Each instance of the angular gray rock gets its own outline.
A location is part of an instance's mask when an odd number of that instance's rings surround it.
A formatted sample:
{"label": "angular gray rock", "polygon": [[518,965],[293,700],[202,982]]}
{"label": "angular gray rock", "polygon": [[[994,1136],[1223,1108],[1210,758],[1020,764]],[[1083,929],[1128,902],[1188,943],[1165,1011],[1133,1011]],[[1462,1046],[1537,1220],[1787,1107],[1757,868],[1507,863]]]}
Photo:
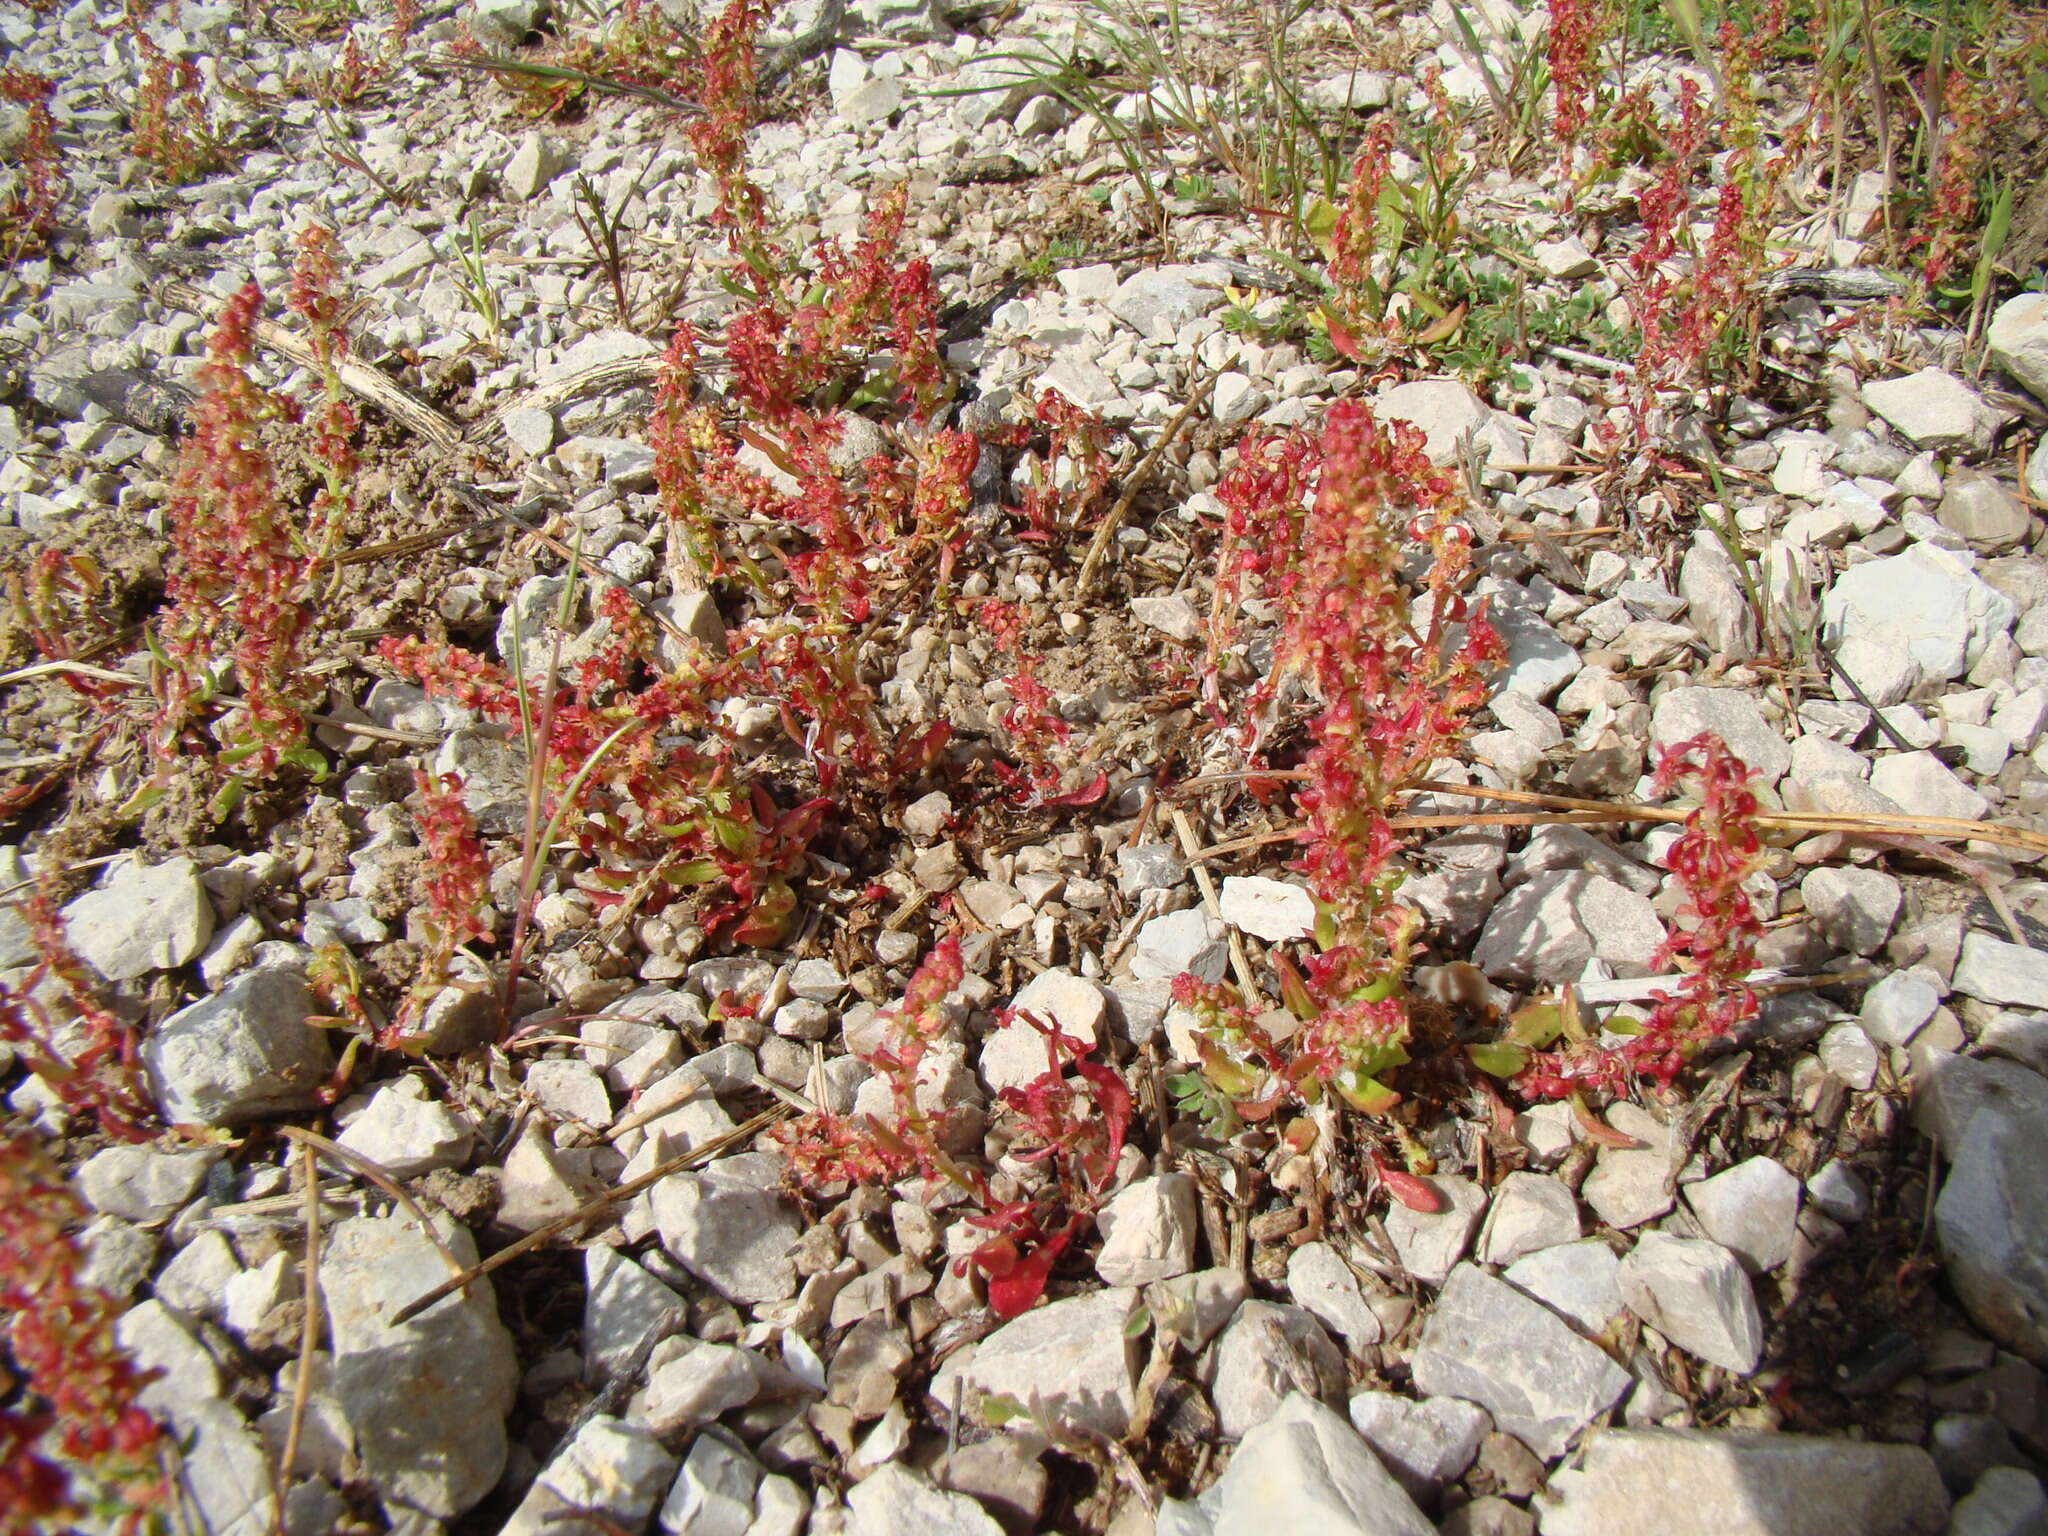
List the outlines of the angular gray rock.
{"label": "angular gray rock", "polygon": [[682,1297],[631,1259],[604,1245],[585,1248],[585,1298],[581,1341],[585,1382],[595,1386],[640,1363],[651,1344],[687,1327],[688,1309]]}
{"label": "angular gray rock", "polygon": [[172,1123],[231,1127],[270,1114],[313,1107],[333,1062],[327,1032],[305,1022],[321,1011],[299,972],[285,967],[266,967],[240,975],[224,989],[165,1018],[144,1041],[139,1051],[165,1119]]}
{"label": "angular gray rock", "polygon": [[1624,1301],[1636,1316],[1677,1346],[1707,1361],[1744,1375],[1754,1372],[1761,1355],[1764,1330],[1751,1283],[1734,1254],[1717,1243],[1677,1237],[1663,1232],[1646,1232],[1620,1264],[1617,1279]]}
{"label": "angular gray rock", "polygon": [[1708,1237],[1733,1253],[1751,1274],[1769,1272],[1785,1262],[1792,1254],[1801,1199],[1800,1181],[1779,1163],[1766,1156],[1757,1156],[1686,1188],[1686,1199]]}
{"label": "angular gray rock", "polygon": [[1284,1531],[1334,1536],[1434,1536],[1433,1526],[1341,1413],[1308,1395],[1295,1392],[1263,1421],[1248,1431],[1220,1480],[1202,1501],[1215,1536],[1241,1532]]}
{"label": "angular gray rock", "polygon": [[1987,351],[1993,363],[2015,379],[2040,400],[2048,403],[2048,296],[2037,292],[2017,294],[1998,307],[1985,333]]}
{"label": "angular gray rock", "polygon": [[1488,1413],[1477,1405],[1456,1398],[1438,1397],[1416,1400],[1389,1391],[1367,1390],[1352,1394],[1348,1406],[1349,1420],[1388,1469],[1417,1502],[1433,1508],[1440,1488],[1460,1477],[1472,1463],[1493,1424]]}
{"label": "angular gray rock", "polygon": [[1927,367],[1905,376],[1865,383],[1861,392],[1863,403],[1901,432],[1917,448],[1945,452],[1981,446],[1989,439],[1988,425],[1980,398],[1961,379],[1938,368]]}
{"label": "angular gray rock", "polygon": [[983,1396],[1007,1397],[1028,1406],[1036,1399],[1055,1420],[1118,1438],[1126,1431],[1136,1404],[1135,1347],[1124,1329],[1139,1293],[1129,1288],[1112,1288],[1051,1303],[1011,1320],[972,1347],[949,1358],[931,1382],[930,1399],[949,1414],[955,1405],[955,1381],[959,1382],[961,1408],[972,1415]]}
{"label": "angular gray rock", "polygon": [[1004,1536],[1003,1528],[969,1495],[936,1489],[926,1478],[896,1462],[887,1463],[849,1491],[846,1498],[851,1536]]}
{"label": "angular gray rock", "polygon": [[1592,1238],[1541,1250],[1516,1261],[1503,1272],[1502,1279],[1542,1301],[1585,1334],[1599,1336],[1625,1308],[1618,1282],[1619,1258],[1605,1240]]}
{"label": "angular gray rock", "polygon": [[1676,744],[1708,731],[1718,736],[1730,750],[1767,783],[1780,779],[1791,765],[1791,750],[1782,733],[1765,718],[1756,695],[1728,688],[1673,687],[1659,697],[1652,716],[1651,741],[1660,746]]}
{"label": "angular gray rock", "polygon": [[1411,1364],[1415,1387],[1426,1395],[1462,1398],[1486,1408],[1499,1429],[1517,1437],[1545,1460],[1563,1454],[1574,1436],[1595,1417],[1615,1405],[1632,1383],[1627,1373],[1538,1302],[1468,1263],[1453,1271],[1429,1314]]}
{"label": "angular gray rock", "polygon": [[[519,1369],[511,1337],[499,1319],[490,1281],[479,1278],[464,1292],[445,1297],[402,1325],[389,1323],[390,1316],[449,1276],[443,1252],[403,1214],[386,1217],[354,1217],[337,1225],[323,1249],[318,1279],[332,1339],[334,1392],[355,1435],[364,1473],[387,1503],[446,1520],[467,1510],[493,1489],[504,1467],[508,1449],[505,1419],[517,1392]],[[476,1246],[468,1230],[444,1216],[434,1222],[442,1245],[464,1266],[476,1263]]]}
{"label": "angular gray rock", "polygon": [[1665,1213],[1672,1206],[1671,1179],[1678,1158],[1671,1128],[1634,1103],[1618,1102],[1607,1111],[1608,1124],[1641,1143],[1634,1148],[1602,1147],[1594,1168],[1581,1187],[1581,1195],[1605,1224],[1621,1230],[1630,1229]]}
{"label": "angular gray rock", "polygon": [[1955,989],[1966,996],[1999,1005],[2048,1011],[2048,951],[2014,944],[1973,929],[1965,935],[1954,978]]}
{"label": "angular gray rock", "polygon": [[1440,1197],[1441,1210],[1423,1213],[1398,1202],[1391,1204],[1384,1219],[1385,1230],[1405,1268],[1417,1279],[1434,1284],[1444,1279],[1463,1257],[1485,1213],[1488,1193],[1473,1180],[1457,1175],[1436,1175],[1423,1180]]}
{"label": "angular gray rock", "polygon": [[501,1536],[548,1536],[548,1532],[574,1531],[585,1522],[563,1518],[570,1511],[600,1513],[627,1530],[642,1529],[675,1476],[679,1458],[642,1425],[598,1413],[582,1423],[574,1435],[555,1452],[501,1531]]}
{"label": "angular gray rock", "polygon": [[745,1153],[720,1159],[700,1171],[675,1174],[655,1185],[651,1193],[654,1219],[665,1251],[729,1301],[742,1305],[783,1300],[795,1294],[798,1279],[792,1252],[803,1229],[800,1217],[783,1193],[784,1161],[774,1153]]}
{"label": "angular gray rock", "polygon": [[1491,1266],[1507,1266],[1528,1254],[1578,1240],[1582,1229],[1576,1198],[1561,1181],[1543,1174],[1520,1171],[1510,1174],[1495,1190],[1479,1237],[1478,1259]]}
{"label": "angular gray rock", "polygon": [[1297,1306],[1247,1300],[1216,1343],[1211,1394],[1223,1438],[1238,1439],[1271,1416],[1290,1393],[1303,1392],[1326,1402],[1340,1399],[1348,1378],[1341,1355],[1312,1314]]}
{"label": "angular gray rock", "polygon": [[1977,577],[1971,557],[1917,542],[1901,554],[1853,566],[1836,579],[1822,600],[1821,615],[1828,641],[1839,646],[1853,636],[1879,637],[1903,644],[1926,677],[1944,680],[1959,677],[1977,664],[1993,636],[2009,631],[2016,615],[2012,601]]}
{"label": "angular gray rock", "polygon": [[1946,1263],[1948,1279],[1971,1316],[1990,1336],[2037,1364],[2048,1363],[2048,1191],[2040,1179],[2040,1151],[2048,1141],[2048,1116],[2037,1107],[1996,1098],[1983,1101],[1951,1146],[1950,1165],[1934,1209],[1935,1230]]}
{"label": "angular gray rock", "polygon": [[1556,1473],[1538,1501],[1543,1536],[1650,1536],[1940,1536],[1950,1504],[1931,1457],[1918,1447],[1778,1433],[1644,1429],[1603,1431],[1589,1439],[1580,1465]]}
{"label": "angular gray rock", "polygon": [[1116,1195],[1096,1218],[1103,1242],[1095,1264],[1099,1275],[1111,1286],[1137,1286],[1186,1274],[1192,1269],[1198,1221],[1197,1196],[1194,1180],[1185,1174],[1163,1174],[1134,1182]]}
{"label": "angular gray rock", "polygon": [[1364,1298],[1358,1278],[1333,1246],[1323,1241],[1302,1244],[1288,1258],[1287,1285],[1295,1304],[1306,1309],[1356,1351],[1380,1343],[1384,1326]]}
{"label": "angular gray rock", "polygon": [[368,1104],[336,1138],[340,1144],[377,1164],[394,1178],[404,1181],[439,1168],[459,1167],[467,1160],[475,1136],[471,1128],[446,1106],[431,1099],[421,1078],[406,1076],[377,1087]]}
{"label": "angular gray rock", "polygon": [[153,970],[179,967],[198,957],[213,933],[214,912],[193,860],[180,856],[152,866],[131,858],[116,865],[104,886],[79,896],[62,908],[66,936],[78,955],[110,982],[136,978]]}
{"label": "angular gray rock", "polygon": [[1578,979],[1588,960],[1597,957],[1609,963],[1618,976],[1650,975],[1650,960],[1664,940],[1664,928],[1649,900],[1604,877],[1576,870],[1555,870],[1539,874],[1507,894],[1491,911],[1473,954],[1474,962],[1490,977],[1516,983],[1554,983]]}
{"label": "angular gray rock", "polygon": [[2015,1466],[1992,1466],[1983,1472],[1970,1491],[1953,1508],[1946,1536],[2039,1536],[2048,1531],[2048,1497],[2034,1473]]}
{"label": "angular gray rock", "polygon": [[79,1168],[76,1178],[80,1192],[94,1210],[145,1226],[167,1220],[190,1200],[223,1154],[219,1147],[173,1152],[142,1145],[113,1145],[98,1151]]}

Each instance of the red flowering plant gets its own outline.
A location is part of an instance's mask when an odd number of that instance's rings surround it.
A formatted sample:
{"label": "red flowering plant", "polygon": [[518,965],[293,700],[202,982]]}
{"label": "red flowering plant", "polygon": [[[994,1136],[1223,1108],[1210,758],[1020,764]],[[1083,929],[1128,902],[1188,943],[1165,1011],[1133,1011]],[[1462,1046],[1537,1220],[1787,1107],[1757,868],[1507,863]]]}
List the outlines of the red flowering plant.
{"label": "red flowering plant", "polygon": [[13,156],[17,167],[12,184],[0,199],[0,264],[12,265],[16,261],[44,250],[56,226],[56,214],[69,182],[62,172],[54,138],[54,123],[48,104],[55,88],[51,79],[12,65],[0,70],[0,98],[23,109],[25,121],[21,141]]}
{"label": "red flowering plant", "polygon": [[999,719],[1017,766],[998,761],[991,766],[1018,804],[1029,806],[1081,806],[1094,804],[1107,792],[1107,775],[1102,769],[1088,776],[1067,748],[1072,726],[1055,711],[1052,691],[1037,676],[1039,657],[1025,646],[1023,610],[1016,605],[990,599],[977,604],[974,616],[1000,653],[1012,659],[1016,669],[1000,680],[1012,701]]}
{"label": "red flowering plant", "polygon": [[164,182],[180,186],[223,168],[228,163],[225,142],[213,121],[197,66],[190,59],[168,56],[140,26],[132,34],[143,67],[133,110],[132,154],[149,165]]}
{"label": "red flowering plant", "polygon": [[[1175,999],[1195,1016],[1199,1071],[1172,1084],[1183,1105],[1214,1118],[1265,1118],[1290,1101],[1318,1102],[1326,1091],[1356,1110],[1382,1114],[1400,1099],[1383,1075],[1405,1063],[1411,1035],[1404,979],[1421,920],[1396,898],[1402,877],[1390,812],[1398,796],[1455,746],[1469,717],[1486,700],[1488,674],[1505,656],[1498,634],[1464,596],[1471,534],[1456,518],[1463,502],[1452,476],[1429,463],[1420,433],[1403,423],[1384,428],[1360,402],[1334,406],[1314,454],[1314,497],[1304,513],[1299,498],[1310,477],[1309,453],[1299,437],[1255,444],[1225,503],[1233,512],[1218,559],[1222,585],[1235,599],[1252,577],[1284,612],[1272,673],[1240,703],[1253,751],[1284,684],[1299,679],[1318,700],[1296,800],[1305,818],[1299,862],[1320,904],[1319,953],[1300,970],[1280,959],[1281,998],[1300,1025],[1282,1044],[1263,1028],[1233,988],[1184,975],[1175,981]],[[1409,559],[1429,562],[1418,591],[1401,578]]]}
{"label": "red flowering plant", "polygon": [[70,945],[51,885],[40,880],[14,904],[28,926],[37,960],[16,986],[0,983],[0,1038],[13,1046],[25,1066],[43,1082],[70,1113],[90,1115],[107,1134],[128,1142],[148,1139],[145,1123],[155,1117],[137,1057],[138,1033],[104,1005],[84,963]]}
{"label": "red flowering plant", "polygon": [[268,777],[287,761],[319,774],[326,765],[306,742],[305,714],[318,695],[302,664],[301,647],[311,620],[305,601],[317,567],[284,503],[273,458],[261,439],[265,424],[297,417],[294,402],[260,388],[246,372],[253,350],[251,330],[262,304],[261,291],[250,282],[229,301],[208,344],[208,361],[197,371],[201,392],[192,409],[193,431],[181,451],[168,510],[172,552],[165,585],[172,605],[161,615],[151,640],[157,708],[152,745],[165,761],[210,748],[193,733],[201,711],[224,682],[216,650],[223,637],[242,701],[220,727],[218,764],[238,780]]}
{"label": "red flowering plant", "polygon": [[699,921],[743,944],[770,944],[782,937],[796,905],[790,883],[829,803],[819,798],[780,810],[760,785],[735,784],[718,706],[735,692],[730,664],[701,655],[663,672],[653,654],[653,628],[624,592],[608,587],[599,604],[610,632],[603,646],[577,666],[574,682],[546,697],[550,684],[528,678],[524,691],[511,673],[475,653],[410,637],[386,637],[379,652],[398,675],[509,728],[533,732],[525,747],[542,780],[535,825],[558,829],[586,863],[576,882],[601,906],[656,912],[686,895],[697,896]]}
{"label": "red flowering plant", "polygon": [[147,1380],[117,1344],[113,1330],[123,1305],[86,1279],[86,1258],[74,1234],[88,1214],[36,1134],[17,1126],[0,1132],[0,1317],[5,1317],[5,1353],[21,1383],[0,1408],[0,1528],[13,1533],[90,1527],[133,1536],[155,1526],[172,1497],[162,1462],[173,1446],[165,1429],[136,1401]]}
{"label": "red flowering plant", "polygon": [[1478,1064],[1533,1097],[1572,1098],[1583,1107],[1586,1092],[1623,1093],[1631,1081],[1645,1078],[1667,1086],[1707,1043],[1730,1035],[1755,1015],[1758,1001],[1748,984],[1763,929],[1744,886],[1763,854],[1755,822],[1759,809],[1750,769],[1710,732],[1662,748],[1654,782],[1660,795],[1683,787],[1698,798],[1664,860],[1684,891],[1684,902],[1654,964],[1679,967],[1684,975],[1676,992],[1658,992],[1641,1024],[1610,1020],[1608,1032],[1621,1038],[1618,1046],[1607,1050],[1576,1026],[1570,1010],[1553,1004],[1534,1004],[1514,1016],[1507,1040],[1472,1050]]}
{"label": "red flowering plant", "polygon": [[945,1000],[964,975],[957,937],[949,934],[926,956],[906,988],[904,1002],[878,1019],[878,1044],[861,1056],[887,1086],[891,1107],[886,1117],[809,1113],[772,1133],[791,1160],[792,1177],[812,1190],[840,1183],[917,1180],[964,1189],[975,1208],[967,1221],[989,1235],[964,1259],[987,1279],[989,1305],[998,1318],[1016,1317],[1037,1302],[1059,1257],[1085,1229],[1111,1188],[1133,1111],[1130,1091],[1115,1068],[1093,1058],[1091,1047],[1027,1013],[999,1015],[999,1025],[1034,1027],[1046,1041],[1047,1069],[1028,1084],[1001,1090],[998,1099],[1009,1115],[1009,1158],[1042,1176],[1030,1187],[1012,1176],[992,1176],[955,1150],[958,1113],[939,1103],[935,1074],[925,1069],[933,1048],[952,1024]]}
{"label": "red flowering plant", "polygon": [[[167,511],[172,547],[165,583],[169,602],[149,636],[155,709],[150,741],[163,767],[192,756],[208,758],[225,776],[214,810],[225,815],[243,788],[290,765],[319,778],[328,766],[307,739],[307,713],[319,699],[320,685],[303,666],[320,577],[354,509],[353,415],[337,375],[346,347],[337,299],[333,233],[315,225],[301,234],[289,306],[307,321],[323,390],[305,448],[321,474],[321,486],[305,510],[289,505],[266,433],[276,423],[299,423],[303,415],[296,400],[261,388],[248,373],[263,294],[253,282],[242,287],[225,305],[196,378],[201,392],[192,408],[192,432],[181,448]],[[240,696],[209,737],[199,729],[202,715],[231,675]],[[165,787],[161,771],[130,807],[141,809]]]}

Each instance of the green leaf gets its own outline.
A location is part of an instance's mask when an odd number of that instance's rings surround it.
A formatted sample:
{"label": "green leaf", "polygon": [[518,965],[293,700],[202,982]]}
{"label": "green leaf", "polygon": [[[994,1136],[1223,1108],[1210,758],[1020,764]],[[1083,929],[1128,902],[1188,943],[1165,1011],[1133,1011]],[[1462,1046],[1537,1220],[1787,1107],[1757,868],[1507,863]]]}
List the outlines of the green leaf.
{"label": "green leaf", "polygon": [[1517,1010],[1509,1019],[1509,1035],[1514,1042],[1535,1049],[1545,1049],[1556,1040],[1564,1029],[1563,1009],[1555,1003],[1534,1003]]}
{"label": "green leaf", "polygon": [[1528,1053],[1524,1047],[1510,1042],[1471,1043],[1466,1049],[1475,1066],[1490,1076],[1506,1079],[1519,1075],[1527,1067]]}
{"label": "green leaf", "polygon": [[1152,1318],[1148,1308],[1141,1304],[1134,1307],[1124,1323],[1122,1333],[1125,1340],[1135,1340],[1143,1337],[1151,1326]]}

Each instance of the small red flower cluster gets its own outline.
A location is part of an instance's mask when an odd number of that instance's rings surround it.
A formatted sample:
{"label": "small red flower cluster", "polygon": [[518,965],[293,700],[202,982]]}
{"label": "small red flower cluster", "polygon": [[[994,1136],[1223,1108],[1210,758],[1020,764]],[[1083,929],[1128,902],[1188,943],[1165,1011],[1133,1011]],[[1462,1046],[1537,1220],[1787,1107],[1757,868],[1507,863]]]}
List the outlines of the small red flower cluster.
{"label": "small red flower cluster", "polygon": [[1027,1311],[1042,1293],[1055,1263],[1099,1209],[1113,1181],[1134,1106],[1128,1086],[1114,1068],[1093,1058],[1091,1048],[1031,1015],[1002,1014],[1003,1026],[1028,1025],[1044,1034],[1048,1069],[1023,1087],[1002,1089],[998,1098],[1011,1115],[1011,1159],[1046,1169],[1046,1179],[1030,1191],[954,1155],[956,1113],[936,1105],[923,1064],[951,1021],[944,1002],[965,974],[957,936],[949,935],[927,955],[908,985],[903,1002],[880,1019],[884,1042],[862,1057],[890,1089],[890,1120],[810,1113],[772,1133],[791,1160],[792,1177],[813,1189],[841,1182],[884,1182],[913,1177],[966,1189],[978,1208],[968,1222],[990,1234],[965,1260],[986,1276],[990,1309],[1002,1319]]}
{"label": "small red flower cluster", "polygon": [[18,1129],[0,1133],[0,1316],[6,1316],[6,1350],[27,1382],[21,1401],[0,1407],[0,1525],[9,1531],[29,1531],[98,1514],[114,1516],[110,1530],[139,1533],[170,1496],[157,1456],[169,1444],[164,1430],[135,1400],[145,1381],[115,1341],[113,1328],[122,1306],[85,1280],[85,1259],[71,1233],[87,1214],[33,1132]]}

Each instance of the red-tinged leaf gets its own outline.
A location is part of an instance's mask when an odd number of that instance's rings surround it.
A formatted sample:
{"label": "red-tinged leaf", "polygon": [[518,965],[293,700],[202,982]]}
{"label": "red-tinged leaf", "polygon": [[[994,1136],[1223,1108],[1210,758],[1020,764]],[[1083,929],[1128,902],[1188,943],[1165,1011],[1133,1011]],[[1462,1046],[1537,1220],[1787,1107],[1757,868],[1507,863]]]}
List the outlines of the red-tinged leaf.
{"label": "red-tinged leaf", "polygon": [[1328,336],[1335,351],[1346,360],[1361,364],[1364,360],[1358,339],[1354,332],[1326,312]]}
{"label": "red-tinged leaf", "polygon": [[1044,807],[1086,808],[1095,805],[1106,796],[1108,782],[1105,771],[1098,771],[1096,777],[1088,784],[1078,789],[1046,797],[1039,802]]}
{"label": "red-tinged leaf", "polygon": [[1233,1107],[1238,1116],[1247,1123],[1259,1123],[1271,1118],[1286,1104],[1288,1096],[1284,1090],[1278,1090],[1263,1100],[1235,1101]]}
{"label": "red-tinged leaf", "polygon": [[1581,1093],[1573,1093],[1569,1099],[1576,1121],[1588,1138],[1600,1146],[1621,1150],[1634,1150],[1643,1148],[1645,1143],[1617,1129],[1600,1118],[1590,1109]]}
{"label": "red-tinged leaf", "polygon": [[1391,1197],[1407,1208],[1421,1214],[1439,1214],[1445,1209],[1443,1197],[1432,1185],[1415,1175],[1375,1162],[1375,1170]]}
{"label": "red-tinged leaf", "polygon": [[1075,1070],[1093,1086],[1097,1104],[1103,1115],[1108,1138],[1104,1177],[1112,1175],[1124,1144],[1133,1109],[1132,1094],[1119,1073],[1112,1067],[1087,1057],[1077,1057],[1074,1062]]}
{"label": "red-tinged leaf", "polygon": [[1414,339],[1418,345],[1428,346],[1444,340],[1456,332],[1465,317],[1467,306],[1461,303],[1417,335]]}
{"label": "red-tinged leaf", "polygon": [[987,1286],[990,1308],[999,1319],[1008,1320],[1028,1311],[1042,1295],[1053,1266],[1073,1235],[1077,1224],[1071,1221],[1067,1227],[1049,1239],[1033,1253],[1022,1259],[1000,1277],[990,1276]]}

